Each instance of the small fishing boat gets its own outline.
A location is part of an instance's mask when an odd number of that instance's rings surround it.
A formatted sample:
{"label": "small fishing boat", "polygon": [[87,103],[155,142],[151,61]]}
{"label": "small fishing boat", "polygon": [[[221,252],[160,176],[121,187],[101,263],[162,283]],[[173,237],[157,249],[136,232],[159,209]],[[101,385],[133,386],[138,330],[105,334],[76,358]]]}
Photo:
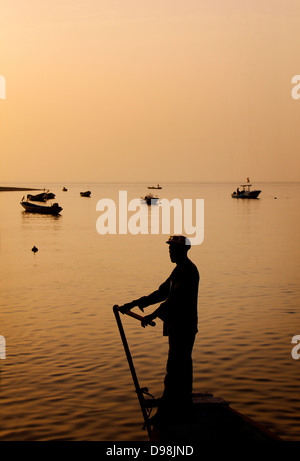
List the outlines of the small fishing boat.
{"label": "small fishing boat", "polygon": [[159,199],[157,196],[154,196],[150,193],[141,198],[141,200],[147,203],[147,205],[153,205],[157,203]]}
{"label": "small fishing boat", "polygon": [[91,193],[91,191],[86,191],[84,192],[80,192],[80,195],[83,197],[90,197]]}
{"label": "small fishing boat", "polygon": [[66,191],[69,190],[65,187],[63,187],[62,191]]}
{"label": "small fishing boat", "polygon": [[48,200],[53,199],[55,198],[55,194],[49,192],[49,191],[34,195],[30,194],[27,195],[27,199],[31,201],[35,201],[44,202]]}
{"label": "small fishing boat", "polygon": [[248,180],[246,184],[239,185],[242,189],[241,191],[238,186],[237,190],[232,193],[232,198],[249,199],[256,199],[259,195],[261,192],[261,190],[250,190],[251,186],[252,186]]}
{"label": "small fishing boat", "polygon": [[20,203],[27,212],[43,214],[52,215],[57,215],[62,211],[62,207],[60,207],[58,203],[55,203],[49,206],[41,205],[39,205],[25,201],[22,200]]}
{"label": "small fishing boat", "polygon": [[157,186],[148,186],[148,189],[162,189],[162,188],[158,183]]}
{"label": "small fishing boat", "polygon": [[27,195],[27,200],[33,201],[44,202],[47,200],[45,196],[45,192],[42,193],[34,195],[30,194]]}

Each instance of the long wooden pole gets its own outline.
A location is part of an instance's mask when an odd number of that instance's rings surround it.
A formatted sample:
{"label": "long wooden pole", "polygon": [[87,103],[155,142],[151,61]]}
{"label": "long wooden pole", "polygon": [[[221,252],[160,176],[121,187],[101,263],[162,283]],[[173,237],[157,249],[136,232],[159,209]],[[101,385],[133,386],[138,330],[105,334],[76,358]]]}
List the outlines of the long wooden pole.
{"label": "long wooden pole", "polygon": [[[129,366],[135,387],[140,405],[145,423],[148,433],[150,439],[151,429],[149,424],[148,417],[145,406],[143,394],[141,390],[135,370],[131,355],[125,334],[122,323],[120,317],[119,310],[119,306],[115,305],[113,308],[113,310],[119,330],[122,341]],[[139,320],[143,318],[140,316],[138,316]],[[137,314],[135,314],[136,319]]]}

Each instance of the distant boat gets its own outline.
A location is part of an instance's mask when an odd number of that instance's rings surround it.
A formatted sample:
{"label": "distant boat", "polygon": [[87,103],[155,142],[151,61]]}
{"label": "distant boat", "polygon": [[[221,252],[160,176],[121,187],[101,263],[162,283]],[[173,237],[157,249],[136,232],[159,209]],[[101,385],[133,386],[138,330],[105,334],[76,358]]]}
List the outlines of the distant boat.
{"label": "distant boat", "polygon": [[49,206],[41,205],[39,205],[25,201],[22,200],[20,203],[27,212],[44,214],[51,215],[57,215],[62,211],[62,207],[60,207],[58,203],[55,203]]}
{"label": "distant boat", "polygon": [[148,189],[162,189],[162,188],[158,183],[157,186],[148,186]]}
{"label": "distant boat", "polygon": [[30,194],[27,195],[27,199],[31,201],[35,201],[44,202],[50,199],[54,199],[55,198],[55,194],[49,192],[49,191],[34,195]]}
{"label": "distant boat", "polygon": [[86,191],[84,192],[80,192],[80,195],[83,197],[90,197],[91,193],[91,191]]}
{"label": "distant boat", "polygon": [[27,195],[27,200],[35,201],[44,202],[47,200],[45,196],[45,193],[44,192],[39,194],[34,195],[30,194]]}
{"label": "distant boat", "polygon": [[261,192],[261,190],[252,190],[251,192],[250,187],[252,186],[250,183],[249,178],[246,179],[248,180],[247,184],[243,184],[239,186],[243,189],[241,191],[238,187],[237,190],[232,193],[232,198],[249,199],[256,199],[259,195]]}
{"label": "distant boat", "polygon": [[63,187],[62,191],[66,191],[69,190],[65,187]]}
{"label": "distant boat", "polygon": [[147,203],[147,205],[153,205],[157,203],[159,199],[157,196],[154,196],[150,193],[148,194],[141,199]]}

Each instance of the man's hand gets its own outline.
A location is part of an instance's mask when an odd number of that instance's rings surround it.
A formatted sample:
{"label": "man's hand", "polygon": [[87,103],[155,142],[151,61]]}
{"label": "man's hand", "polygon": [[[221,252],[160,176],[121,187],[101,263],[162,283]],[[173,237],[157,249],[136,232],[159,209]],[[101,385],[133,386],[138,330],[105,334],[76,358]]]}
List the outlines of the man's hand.
{"label": "man's hand", "polygon": [[133,300],[133,302],[127,303],[122,306],[119,307],[119,311],[123,314],[127,311],[132,309],[132,308],[136,306],[136,304]]}
{"label": "man's hand", "polygon": [[141,326],[144,328],[152,322],[155,317],[151,314],[146,316],[145,316],[141,322]]}
{"label": "man's hand", "polygon": [[147,298],[146,296],[142,297],[129,303],[124,304],[124,305],[119,308],[120,311],[123,315],[126,311],[130,310],[136,306],[143,312],[144,312],[144,307],[148,306],[147,305],[145,302]]}

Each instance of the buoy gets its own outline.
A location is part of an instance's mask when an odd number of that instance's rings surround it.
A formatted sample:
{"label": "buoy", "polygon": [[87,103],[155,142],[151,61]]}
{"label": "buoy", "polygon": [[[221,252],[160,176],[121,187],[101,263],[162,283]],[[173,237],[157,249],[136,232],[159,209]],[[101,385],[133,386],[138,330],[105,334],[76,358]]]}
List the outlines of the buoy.
{"label": "buoy", "polygon": [[35,254],[38,250],[38,249],[35,245],[32,249],[32,250]]}

